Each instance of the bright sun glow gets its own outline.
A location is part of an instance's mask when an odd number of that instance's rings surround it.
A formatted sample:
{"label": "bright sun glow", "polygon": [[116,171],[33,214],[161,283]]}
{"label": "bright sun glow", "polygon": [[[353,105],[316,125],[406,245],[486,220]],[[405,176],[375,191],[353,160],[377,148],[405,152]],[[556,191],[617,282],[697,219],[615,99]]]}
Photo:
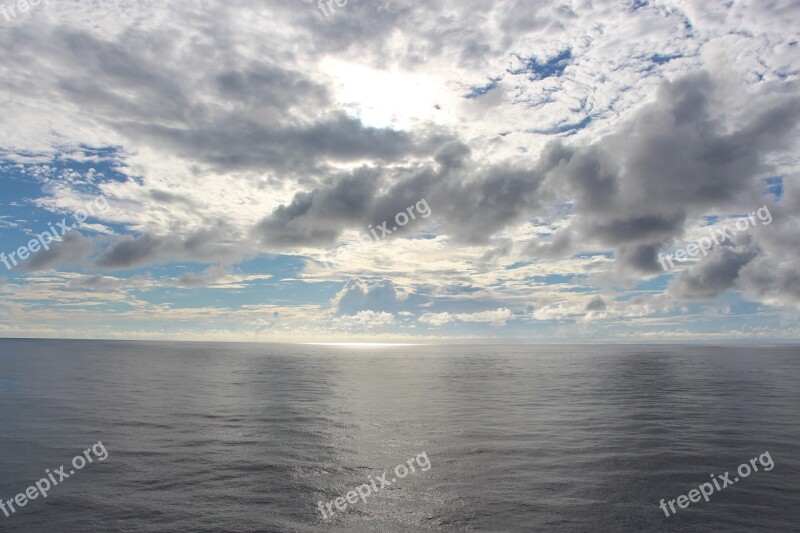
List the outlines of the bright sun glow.
{"label": "bright sun glow", "polygon": [[418,346],[422,344],[406,343],[369,343],[363,342],[365,343],[303,343],[307,345],[326,346],[346,347],[353,348],[365,348],[388,347]]}
{"label": "bright sun glow", "polygon": [[326,60],[322,66],[322,71],[336,80],[336,97],[368,126],[405,128],[419,121],[431,121],[439,123],[449,123],[451,119],[447,104],[452,95],[443,84],[429,75],[410,72],[375,70],[334,60]]}

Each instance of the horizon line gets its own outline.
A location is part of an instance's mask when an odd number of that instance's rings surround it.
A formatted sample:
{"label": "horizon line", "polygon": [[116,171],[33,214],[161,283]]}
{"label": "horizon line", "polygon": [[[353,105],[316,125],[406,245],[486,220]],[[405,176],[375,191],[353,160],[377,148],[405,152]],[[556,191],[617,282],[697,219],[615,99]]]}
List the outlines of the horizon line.
{"label": "horizon line", "polygon": [[679,341],[617,342],[604,340],[580,342],[576,341],[526,341],[518,339],[507,341],[492,341],[485,339],[465,339],[436,342],[418,342],[414,343],[400,342],[376,342],[372,341],[346,342],[308,342],[286,341],[230,340],[153,339],[119,338],[67,338],[45,337],[6,337],[0,336],[0,341],[65,341],[118,342],[134,343],[141,342],[170,343],[242,344],[271,344],[301,346],[383,347],[432,346],[452,346],[467,345],[490,346],[500,345],[519,346],[536,346],[540,345],[553,346],[585,346],[589,345],[602,346],[706,346],[730,347],[735,346],[800,346],[800,340],[781,342],[747,342],[728,343],[693,341]]}

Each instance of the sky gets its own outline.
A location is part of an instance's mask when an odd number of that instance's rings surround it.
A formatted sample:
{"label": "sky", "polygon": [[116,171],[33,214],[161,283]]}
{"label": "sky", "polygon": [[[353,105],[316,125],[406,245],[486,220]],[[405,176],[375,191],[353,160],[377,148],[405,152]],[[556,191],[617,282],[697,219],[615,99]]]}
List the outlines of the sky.
{"label": "sky", "polygon": [[42,0],[36,5],[0,2],[0,337],[306,342],[614,342],[779,343],[800,341],[800,182],[797,125],[800,114],[800,2],[784,0],[566,0],[342,1],[318,4],[315,0]]}

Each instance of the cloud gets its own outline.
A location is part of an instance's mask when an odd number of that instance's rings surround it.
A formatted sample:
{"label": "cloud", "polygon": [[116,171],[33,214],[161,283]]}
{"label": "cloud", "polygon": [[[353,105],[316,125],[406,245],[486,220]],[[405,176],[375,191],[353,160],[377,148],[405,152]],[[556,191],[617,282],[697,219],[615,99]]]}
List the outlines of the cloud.
{"label": "cloud", "polygon": [[365,219],[378,187],[380,175],[375,169],[361,168],[352,173],[339,177],[329,188],[317,189],[308,193],[297,193],[290,205],[277,207],[274,212],[259,223],[254,233],[268,249],[303,246],[327,246],[333,244],[345,229],[360,223],[366,226]]}
{"label": "cloud", "polygon": [[463,313],[456,315],[456,318],[461,321],[471,323],[489,323],[493,325],[504,325],[513,315],[512,311],[506,308],[499,308],[493,311],[487,311],[475,313]]}
{"label": "cloud", "polygon": [[[697,0],[655,2],[480,0],[444,0],[435,6],[409,0],[386,3],[353,2],[324,19],[313,4],[272,0],[242,0],[216,5],[149,1],[104,3],[55,2],[27,14],[0,33],[6,69],[14,75],[0,78],[2,175],[14,180],[0,218],[1,238],[15,242],[43,212],[71,212],[91,191],[106,194],[112,207],[89,226],[101,233],[88,238],[72,232],[61,244],[35,256],[4,285],[52,301],[108,290],[159,317],[198,317],[199,310],[146,303],[127,293],[139,281],[115,271],[200,264],[147,282],[163,287],[211,287],[234,294],[266,269],[283,283],[320,284],[312,291],[284,291],[299,315],[289,320],[253,319],[256,328],[298,326],[364,327],[365,321],[399,329],[412,312],[418,324],[466,330],[478,324],[505,324],[510,330],[529,320],[606,323],[622,318],[667,318],[723,296],[786,309],[800,305],[797,289],[800,209],[797,121],[800,111],[797,42],[789,24],[799,12],[792,1],[711,4]],[[658,254],[692,236],[707,220],[749,213],[764,203],[765,179],[779,180],[784,189],[772,223],[694,263],[665,274],[657,263]],[[379,241],[363,242],[366,231],[425,199],[432,212]],[[57,268],[81,272],[56,294],[50,278],[30,274]],[[312,271],[299,265],[337,246],[336,269]],[[206,310],[227,313],[213,302],[203,302]],[[306,294],[317,295],[309,309]]]}
{"label": "cloud", "polygon": [[741,270],[759,254],[756,250],[744,248],[739,249],[727,246],[722,246],[715,249],[711,255],[700,263],[680,273],[671,284],[670,288],[677,297],[687,299],[713,299],[735,286]]}
{"label": "cloud", "polygon": [[437,313],[426,313],[419,317],[419,322],[437,327],[458,321],[468,323],[485,323],[497,326],[504,325],[513,316],[513,312],[506,308],[499,308],[492,311],[486,311],[474,313],[464,313],[452,314],[447,312]]}
{"label": "cloud", "polygon": [[455,316],[447,312],[440,313],[426,313],[419,317],[419,322],[433,326],[438,327],[455,321],[456,320]]}
{"label": "cloud", "polygon": [[373,329],[387,327],[394,323],[395,317],[393,314],[385,312],[365,311],[361,311],[353,315],[345,315],[337,316],[333,321],[333,326],[347,330],[357,329]]}
{"label": "cloud", "polygon": [[369,311],[394,313],[398,311],[402,301],[406,299],[407,295],[398,289],[391,280],[368,280],[354,279],[347,282],[332,302],[338,316],[349,315],[355,315],[362,311]]}
{"label": "cloud", "polygon": [[137,236],[126,235],[118,238],[101,253],[93,263],[96,268],[113,270],[134,268],[155,263],[164,263],[178,261],[196,261],[204,263],[221,263],[228,264],[239,261],[246,250],[234,245],[237,239],[221,224],[214,227],[203,228],[184,235],[160,236],[147,233]]}
{"label": "cloud", "polygon": [[652,274],[658,272],[656,257],[658,250],[683,234],[688,218],[719,210],[733,211],[759,204],[759,177],[769,173],[768,156],[788,148],[800,114],[800,98],[774,86],[762,88],[750,96],[760,104],[743,116],[734,109],[715,107],[715,95],[733,89],[705,72],[697,72],[662,85],[654,102],[643,107],[619,131],[584,148],[555,145],[549,148],[551,156],[561,160],[554,173],[563,194],[575,197],[574,224],[583,244],[595,243],[615,249],[619,270],[629,269],[635,274]]}
{"label": "cloud", "polygon": [[607,306],[604,299],[598,295],[590,301],[586,306],[586,310],[591,312],[592,311],[602,311],[606,310]]}
{"label": "cloud", "polygon": [[116,290],[131,285],[131,281],[102,275],[88,275],[74,278],[68,282],[68,286],[72,288],[103,292]]}
{"label": "cloud", "polygon": [[66,266],[84,264],[89,256],[94,250],[94,244],[92,239],[86,238],[78,231],[72,231],[62,236],[62,242],[58,243],[52,243],[49,250],[42,250],[32,255],[30,259],[26,262],[21,264],[21,268],[27,272],[40,272],[58,266]]}

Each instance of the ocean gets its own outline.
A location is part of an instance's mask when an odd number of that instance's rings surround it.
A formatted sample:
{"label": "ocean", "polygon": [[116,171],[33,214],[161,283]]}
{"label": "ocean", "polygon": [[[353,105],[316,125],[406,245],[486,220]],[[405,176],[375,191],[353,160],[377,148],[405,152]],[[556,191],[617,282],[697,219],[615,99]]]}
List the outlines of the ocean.
{"label": "ocean", "polygon": [[[697,346],[473,345],[376,347],[247,344],[33,340],[0,340],[0,497],[16,507],[7,517],[0,511],[0,531],[165,531],[298,531],[484,531],[489,532],[572,531],[800,531],[800,348],[788,346]],[[62,465],[68,477],[49,488],[48,495],[13,501]],[[716,481],[708,502],[689,492]],[[759,469],[739,478],[740,464]]]}

